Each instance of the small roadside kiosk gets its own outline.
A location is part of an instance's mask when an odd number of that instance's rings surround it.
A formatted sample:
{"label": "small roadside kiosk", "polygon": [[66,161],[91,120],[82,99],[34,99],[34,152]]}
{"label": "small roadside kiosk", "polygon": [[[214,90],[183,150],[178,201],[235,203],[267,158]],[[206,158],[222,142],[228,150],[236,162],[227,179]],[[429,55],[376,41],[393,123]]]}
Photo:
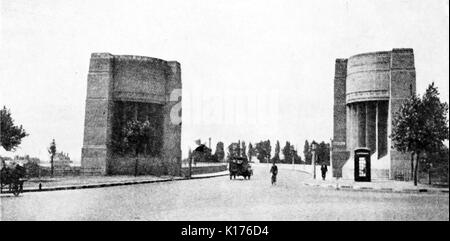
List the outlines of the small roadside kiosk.
{"label": "small roadside kiosk", "polygon": [[370,149],[366,148],[358,148],[354,150],[354,180],[360,182],[370,182],[371,180],[371,170],[370,153]]}

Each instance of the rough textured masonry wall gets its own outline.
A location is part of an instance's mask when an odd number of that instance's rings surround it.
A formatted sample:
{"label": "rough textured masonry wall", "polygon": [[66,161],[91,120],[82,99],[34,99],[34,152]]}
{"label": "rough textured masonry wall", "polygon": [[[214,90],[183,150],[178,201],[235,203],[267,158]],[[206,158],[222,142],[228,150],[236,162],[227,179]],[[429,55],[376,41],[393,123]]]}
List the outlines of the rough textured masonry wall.
{"label": "rough textured masonry wall", "polygon": [[[389,109],[390,113],[388,123],[388,133],[391,134],[392,124],[392,116],[397,113],[403,102],[416,92],[416,79],[413,49],[393,49],[390,61],[391,69],[391,81]],[[396,172],[410,171],[410,155],[399,152],[393,148],[390,149],[391,160],[391,164],[390,173],[391,177],[395,176]],[[392,147],[392,143],[389,140],[388,147]]]}
{"label": "rough textured masonry wall", "polygon": [[347,160],[348,152],[346,149],[346,141],[347,135],[346,130],[348,125],[346,113],[346,88],[347,66],[347,59],[337,59],[335,65],[334,92],[334,98],[333,115],[334,119],[333,126],[333,138],[332,149],[333,151],[332,156],[333,176],[340,176],[340,170],[341,170],[345,160]]}
{"label": "rough textured masonry wall", "polygon": [[85,115],[85,124],[81,163],[83,171],[87,172],[103,174],[107,174],[107,161],[111,155],[111,150],[107,147],[111,139],[113,100],[112,90],[113,88],[113,69],[114,57],[109,54],[103,54],[92,54],[89,67]]}
{"label": "rough textured masonry wall", "polygon": [[[82,168],[84,173],[111,174],[134,174],[136,167],[139,174],[160,174],[180,175],[181,163],[181,73],[180,64],[175,61],[166,61],[159,59],[139,56],[121,55],[112,55],[108,53],[93,53],[91,57],[88,78],[85,118],[85,126],[82,153]],[[119,130],[113,129],[114,107],[115,101],[126,101],[163,104],[163,147],[162,154],[157,157],[140,157],[137,162],[135,157],[119,156],[112,152],[111,143],[112,133]]]}

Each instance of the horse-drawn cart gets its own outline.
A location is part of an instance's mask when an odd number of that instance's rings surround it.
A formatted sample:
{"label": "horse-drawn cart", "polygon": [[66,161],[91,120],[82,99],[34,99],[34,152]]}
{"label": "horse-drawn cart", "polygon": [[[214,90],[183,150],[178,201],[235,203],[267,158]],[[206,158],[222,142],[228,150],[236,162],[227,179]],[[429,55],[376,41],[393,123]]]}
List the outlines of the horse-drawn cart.
{"label": "horse-drawn cart", "polygon": [[18,165],[15,168],[3,167],[0,172],[0,193],[11,193],[17,196],[23,191],[23,184],[26,179],[24,179],[26,173],[24,168]]}

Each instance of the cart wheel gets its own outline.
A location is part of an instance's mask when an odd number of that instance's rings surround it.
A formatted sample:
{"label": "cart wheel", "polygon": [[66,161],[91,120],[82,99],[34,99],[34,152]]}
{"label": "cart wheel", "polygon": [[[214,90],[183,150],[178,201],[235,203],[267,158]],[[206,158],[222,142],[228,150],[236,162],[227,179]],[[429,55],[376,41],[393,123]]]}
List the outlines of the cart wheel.
{"label": "cart wheel", "polygon": [[232,180],[232,175],[230,175],[230,180]]}

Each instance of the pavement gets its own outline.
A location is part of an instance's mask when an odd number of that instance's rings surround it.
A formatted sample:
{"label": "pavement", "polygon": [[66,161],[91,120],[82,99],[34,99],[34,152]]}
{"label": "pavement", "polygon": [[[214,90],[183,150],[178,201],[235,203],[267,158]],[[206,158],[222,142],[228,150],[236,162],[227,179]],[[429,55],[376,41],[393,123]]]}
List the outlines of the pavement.
{"label": "pavement", "polygon": [[[166,182],[173,181],[188,180],[189,178],[185,177],[163,176],[133,176],[120,175],[116,176],[78,176],[58,177],[50,178],[48,177],[39,179],[37,178],[29,179],[24,182],[23,192],[32,192],[49,191],[68,190],[78,189],[95,188],[117,186],[139,184]],[[191,179],[201,179],[229,175],[229,171],[222,171],[224,172],[209,173],[192,175]]]}
{"label": "pavement", "polygon": [[415,193],[449,193],[449,188],[436,187],[424,184],[419,183],[415,187],[412,181],[377,180],[373,180],[370,182],[355,182],[354,180],[346,179],[339,179],[327,177],[324,181],[321,177],[317,177],[313,180],[312,176],[308,179],[303,180],[304,185],[317,187],[330,188],[340,190],[365,191],[390,192]]}
{"label": "pavement", "polygon": [[[297,165],[293,166],[289,164],[278,164],[279,172],[292,171],[307,175],[300,181],[304,185],[314,187],[319,187],[338,190],[359,191],[384,192],[420,193],[449,193],[449,189],[448,185],[443,187],[444,186],[431,185],[420,183],[415,187],[412,181],[399,181],[384,179],[379,180],[373,179],[369,182],[356,182],[352,179],[341,179],[331,178],[329,172],[327,173],[326,180],[322,180],[321,175],[317,175],[315,180],[313,177],[312,173],[306,170],[308,168],[302,169],[302,165]],[[261,163],[251,165],[254,167],[260,167],[270,169],[271,164]]]}

